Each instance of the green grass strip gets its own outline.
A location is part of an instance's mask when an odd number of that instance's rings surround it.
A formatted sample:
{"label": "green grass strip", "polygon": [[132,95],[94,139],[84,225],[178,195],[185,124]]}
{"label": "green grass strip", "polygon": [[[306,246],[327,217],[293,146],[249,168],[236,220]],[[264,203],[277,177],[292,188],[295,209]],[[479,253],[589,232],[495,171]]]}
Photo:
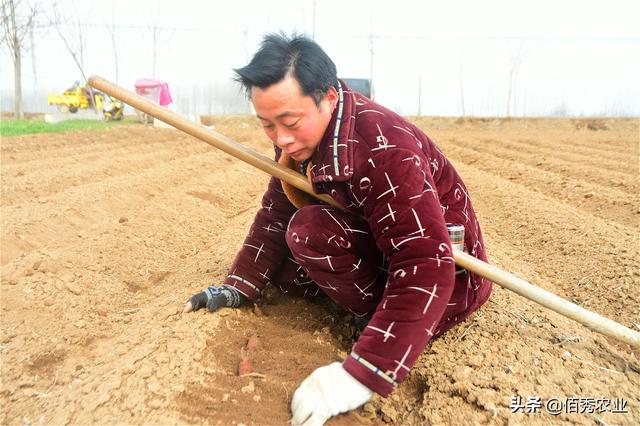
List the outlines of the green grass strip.
{"label": "green grass strip", "polygon": [[105,130],[116,126],[120,126],[124,124],[132,124],[132,121],[128,120],[106,122],[91,120],[72,120],[56,123],[47,123],[43,121],[31,120],[0,120],[0,136],[4,137],[9,136],[14,136],[38,133],[47,133],[64,132],[78,130]]}

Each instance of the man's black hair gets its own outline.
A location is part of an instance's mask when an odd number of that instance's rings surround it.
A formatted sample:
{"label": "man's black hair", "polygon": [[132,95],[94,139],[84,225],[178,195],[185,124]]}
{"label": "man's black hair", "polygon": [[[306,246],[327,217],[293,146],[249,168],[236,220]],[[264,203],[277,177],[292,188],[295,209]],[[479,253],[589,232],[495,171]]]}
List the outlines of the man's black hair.
{"label": "man's black hair", "polygon": [[334,63],[318,44],[306,37],[294,34],[290,38],[283,34],[268,34],[263,40],[260,47],[248,65],[234,70],[237,75],[235,80],[242,84],[250,98],[251,88],[255,86],[264,89],[284,79],[287,74],[291,74],[300,84],[303,95],[312,97],[317,106],[331,87],[337,87],[337,71]]}

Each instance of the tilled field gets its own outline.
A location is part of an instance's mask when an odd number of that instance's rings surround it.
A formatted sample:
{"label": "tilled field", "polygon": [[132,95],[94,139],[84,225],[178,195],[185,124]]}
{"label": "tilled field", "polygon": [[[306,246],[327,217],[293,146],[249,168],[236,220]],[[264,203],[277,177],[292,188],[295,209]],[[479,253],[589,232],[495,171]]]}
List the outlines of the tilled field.
{"label": "tilled field", "polygon": [[[183,316],[179,313],[185,298],[224,276],[253,218],[268,176],[178,131],[129,125],[102,132],[78,132],[3,138],[1,144],[1,314],[0,359],[2,371],[0,394],[1,424],[121,424],[126,423],[287,424],[289,399],[300,381],[317,367],[344,357],[351,347],[353,332],[348,316],[325,304],[288,298],[274,291],[267,292],[258,309],[251,306],[212,314],[201,312]],[[418,123],[451,159],[467,183],[482,226],[491,262],[563,297],[639,331],[640,327],[640,151],[639,120],[579,120],[557,119],[505,120],[420,118]],[[388,400],[377,397],[358,411],[332,419],[331,424],[635,424],[640,424],[640,360],[631,347],[591,331],[497,286],[484,308],[428,347],[406,380]],[[217,130],[266,154],[273,152],[253,118],[212,118]],[[258,336],[260,345],[251,351],[254,374],[239,378],[236,373],[240,348],[250,336]],[[549,401],[566,403],[552,411]],[[524,409],[513,406],[520,396]]]}

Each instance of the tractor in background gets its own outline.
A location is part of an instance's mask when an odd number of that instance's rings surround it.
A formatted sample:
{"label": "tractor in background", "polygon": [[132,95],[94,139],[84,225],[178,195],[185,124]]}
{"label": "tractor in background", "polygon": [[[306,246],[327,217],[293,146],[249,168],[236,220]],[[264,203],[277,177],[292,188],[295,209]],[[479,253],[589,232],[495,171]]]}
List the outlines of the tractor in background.
{"label": "tractor in background", "polygon": [[106,121],[123,119],[124,106],[121,101],[90,88],[81,85],[79,81],[75,81],[73,86],[66,90],[61,94],[56,93],[48,95],[48,105],[56,105],[61,112],[66,113],[76,113],[82,109],[92,109],[96,111],[103,110],[103,118]]}
{"label": "tractor in background", "polygon": [[124,106],[123,102],[113,97],[107,96],[104,102],[103,113],[103,117],[104,121],[115,121],[123,119],[124,110]]}

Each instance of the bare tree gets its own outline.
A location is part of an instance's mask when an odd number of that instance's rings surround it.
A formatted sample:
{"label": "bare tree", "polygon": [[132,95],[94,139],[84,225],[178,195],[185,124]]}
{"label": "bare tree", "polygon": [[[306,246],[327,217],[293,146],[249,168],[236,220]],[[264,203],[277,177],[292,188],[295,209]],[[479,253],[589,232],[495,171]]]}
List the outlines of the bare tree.
{"label": "bare tree", "polygon": [[418,104],[417,115],[420,116],[422,115],[422,108],[421,110],[422,102],[422,74],[420,74],[418,78]]}
{"label": "bare tree", "polygon": [[29,30],[29,38],[31,57],[32,76],[33,82],[33,88],[32,86],[33,93],[37,93],[37,87],[38,83],[36,53],[34,31],[34,27],[33,24]]}
{"label": "bare tree", "polygon": [[373,91],[374,63],[374,46],[373,23],[373,14],[372,7],[373,6],[369,5],[369,35],[368,39],[369,43],[369,51],[370,55],[369,60],[369,77],[371,89],[371,94],[373,97]]}
{"label": "bare tree", "polygon": [[248,63],[249,61],[248,40],[248,29],[246,25],[245,25],[242,31],[243,41],[243,47],[245,56],[244,61],[244,63]]}
{"label": "bare tree", "polygon": [[55,3],[52,7],[52,15],[50,18],[50,23],[64,44],[67,51],[69,53],[80,72],[84,81],[86,81],[86,76],[84,72],[84,51],[86,44],[80,20],[77,14],[77,9],[74,4],[75,17],[69,19],[69,14],[64,14],[68,17],[62,18]]}
{"label": "bare tree", "polygon": [[[73,4],[74,12],[71,17],[62,19],[56,4],[52,5],[52,15],[50,19],[51,26],[54,27],[57,33],[63,42],[68,53],[69,53],[77,67],[82,77],[82,81],[89,93],[89,99],[92,109],[98,114],[95,103],[94,91],[87,83],[87,77],[84,70],[84,50],[86,46],[86,40],[84,36],[83,26],[74,0]],[[67,12],[66,16],[70,16]]]}
{"label": "bare tree", "polygon": [[155,79],[156,73],[157,51],[157,38],[158,28],[157,24],[155,24],[150,28],[152,39],[152,50],[153,54],[152,63],[152,77],[154,77]]}
{"label": "bare tree", "polygon": [[463,72],[463,56],[461,52],[459,63],[459,82],[460,94],[461,112],[463,117],[466,117],[464,98]]}
{"label": "bare tree", "polygon": [[315,40],[316,26],[316,0],[313,0],[312,19],[312,39]]}
{"label": "bare tree", "polygon": [[[523,45],[523,41],[521,40],[516,51],[512,53],[510,60],[510,68],[508,90],[507,94],[506,115],[509,118],[511,114],[511,104],[513,103],[515,109],[515,89],[514,87],[518,69],[526,57]],[[512,93],[514,93],[513,98],[514,98],[512,103]]]}
{"label": "bare tree", "polygon": [[2,0],[1,8],[3,32],[2,35],[2,42],[9,50],[14,66],[14,114],[15,118],[24,119],[22,92],[22,54],[24,39],[32,30],[37,14],[36,8],[31,6],[25,2],[10,0]]}
{"label": "bare tree", "polygon": [[115,82],[118,83],[119,75],[119,61],[117,44],[116,40],[115,9],[115,0],[112,0],[112,6],[111,21],[110,25],[106,25],[106,28],[109,34],[112,46],[113,53],[114,57],[115,75]]}
{"label": "bare tree", "polygon": [[164,28],[159,25],[154,18],[154,22],[148,27],[151,38],[152,50],[152,77],[156,78],[157,63],[158,53],[159,47],[167,43],[172,37],[175,31],[174,29],[170,29]]}

